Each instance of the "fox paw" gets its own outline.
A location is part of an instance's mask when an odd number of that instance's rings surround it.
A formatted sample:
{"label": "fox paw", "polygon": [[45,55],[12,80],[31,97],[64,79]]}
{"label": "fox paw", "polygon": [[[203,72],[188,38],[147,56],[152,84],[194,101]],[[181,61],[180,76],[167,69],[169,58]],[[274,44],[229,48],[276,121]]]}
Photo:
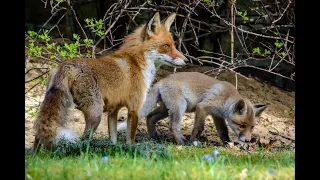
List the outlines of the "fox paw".
{"label": "fox paw", "polygon": [[202,143],[200,141],[196,140],[192,141],[188,141],[186,144],[187,146],[191,146],[192,148],[192,146],[197,147],[202,147]]}
{"label": "fox paw", "polygon": [[200,141],[196,140],[192,142],[192,146],[199,147],[203,146],[202,145],[202,143]]}

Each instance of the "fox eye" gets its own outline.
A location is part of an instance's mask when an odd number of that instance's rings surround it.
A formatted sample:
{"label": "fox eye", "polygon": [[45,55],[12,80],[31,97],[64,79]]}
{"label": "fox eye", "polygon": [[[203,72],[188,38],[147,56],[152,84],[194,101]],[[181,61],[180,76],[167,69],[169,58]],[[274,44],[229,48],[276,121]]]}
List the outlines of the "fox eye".
{"label": "fox eye", "polygon": [[165,44],[162,46],[166,49],[169,49],[169,44]]}
{"label": "fox eye", "polygon": [[242,124],[238,127],[243,128],[247,127],[246,126]]}

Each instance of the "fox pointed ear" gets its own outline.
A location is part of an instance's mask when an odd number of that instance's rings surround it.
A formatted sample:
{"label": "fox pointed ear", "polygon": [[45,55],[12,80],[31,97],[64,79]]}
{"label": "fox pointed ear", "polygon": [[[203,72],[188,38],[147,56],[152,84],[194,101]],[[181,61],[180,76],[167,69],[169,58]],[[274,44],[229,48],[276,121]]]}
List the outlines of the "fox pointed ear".
{"label": "fox pointed ear", "polygon": [[160,16],[159,12],[156,12],[153,17],[149,20],[146,26],[147,35],[149,36],[156,35],[158,33],[161,26]]}
{"label": "fox pointed ear", "polygon": [[243,115],[245,113],[246,109],[246,105],[243,99],[240,99],[234,106],[234,113],[241,115]]}
{"label": "fox pointed ear", "polygon": [[255,117],[260,117],[260,116],[264,110],[268,107],[268,105],[262,104],[254,104],[253,106],[253,110]]}
{"label": "fox pointed ear", "polygon": [[170,28],[176,16],[176,13],[173,13],[165,19],[164,24],[165,28],[169,31],[170,31]]}

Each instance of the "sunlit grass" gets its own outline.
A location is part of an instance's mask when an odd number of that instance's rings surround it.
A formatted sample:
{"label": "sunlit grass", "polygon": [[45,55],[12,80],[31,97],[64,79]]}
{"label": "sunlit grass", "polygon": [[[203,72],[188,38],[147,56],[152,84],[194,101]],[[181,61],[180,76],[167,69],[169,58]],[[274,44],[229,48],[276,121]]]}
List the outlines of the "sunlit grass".
{"label": "sunlit grass", "polygon": [[[214,147],[209,147],[203,148],[182,146],[182,149],[178,146],[170,144],[163,146],[167,148],[170,155],[168,159],[157,156],[148,157],[139,155],[133,156],[128,154],[114,153],[108,156],[108,161],[103,160],[103,154],[91,152],[89,153],[82,153],[78,156],[54,157],[48,152],[42,151],[33,158],[30,152],[26,150],[25,164],[26,170],[26,179],[121,179],[245,179],[294,179],[295,175],[295,152],[291,150],[286,150],[271,152],[262,150],[252,153],[243,152],[228,148],[220,147],[216,149],[221,153],[216,156],[212,154]],[[214,158],[214,162],[209,162],[200,158],[205,154],[209,154]]]}

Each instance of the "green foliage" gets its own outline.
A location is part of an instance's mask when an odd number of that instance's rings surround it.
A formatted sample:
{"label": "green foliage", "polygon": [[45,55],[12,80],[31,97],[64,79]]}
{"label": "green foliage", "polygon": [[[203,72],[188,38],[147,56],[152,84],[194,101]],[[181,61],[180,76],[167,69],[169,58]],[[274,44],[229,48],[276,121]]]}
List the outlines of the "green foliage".
{"label": "green foliage", "polygon": [[93,44],[95,42],[91,39],[85,39],[83,40],[87,49],[86,54],[85,53],[86,57],[90,57],[95,54],[95,52],[90,50],[90,48]]}
{"label": "green foliage", "polygon": [[91,39],[84,39],[84,42],[86,45],[87,46],[93,45],[93,40]]}
{"label": "green foliage", "polygon": [[104,24],[102,19],[97,20],[94,18],[88,18],[86,19],[85,20],[85,21],[90,28],[91,28],[92,32],[93,32],[100,37],[102,37],[104,34],[103,26]]}
{"label": "green foliage", "polygon": [[287,114],[292,114],[295,110],[295,106],[294,106],[288,110],[283,111]]}
{"label": "green foliage", "polygon": [[39,78],[39,83],[42,85],[47,86],[48,82],[48,81],[47,77],[43,76],[42,76],[40,77]]}
{"label": "green foliage", "polygon": [[278,41],[277,41],[274,43],[277,48],[281,48],[283,45],[283,43]]}
{"label": "green foliage", "polygon": [[28,55],[31,56],[35,56],[37,57],[42,55],[42,47],[38,46],[33,43],[36,42],[32,39],[30,39],[29,42],[29,46]]}
{"label": "green foliage", "polygon": [[242,17],[244,21],[250,20],[249,19],[247,16],[247,11],[241,12],[242,11],[238,11],[237,14]]}
{"label": "green foliage", "polygon": [[40,39],[45,41],[46,42],[50,41],[51,38],[48,34],[48,30],[45,30],[43,34],[39,34],[39,36],[38,36]]}
{"label": "green foliage", "polygon": [[31,38],[36,38],[34,37],[38,34],[37,33],[33,31],[29,31],[27,32]]}
{"label": "green foliage", "polygon": [[263,53],[262,54],[262,50],[258,47],[252,49],[253,54],[257,54],[263,56],[270,55],[271,54],[270,50],[266,49],[265,48]]}
{"label": "green foliage", "polygon": [[35,117],[37,114],[39,110],[39,106],[34,107],[32,106],[26,106],[25,109],[25,113],[28,113],[31,117]]}
{"label": "green foliage", "polygon": [[[271,55],[271,54],[270,50],[266,49],[265,48],[263,53],[260,53],[263,51],[258,47],[254,48],[252,50],[253,55],[254,54],[260,55],[262,56]],[[274,43],[277,49],[280,49],[283,45],[283,43],[278,41],[277,41]],[[288,55],[287,54],[285,51],[283,51],[280,53],[283,59],[284,58]],[[275,59],[274,62],[275,62],[279,61]]]}
{"label": "green foliage", "polygon": [[264,54],[265,55],[270,55],[271,54],[270,50],[265,49]]}
{"label": "green foliage", "polygon": [[[29,44],[28,49],[29,47],[28,54],[29,56],[33,56],[40,57],[44,54],[46,54],[50,59],[54,59],[60,56],[61,57],[71,59],[69,58],[81,57],[81,55],[79,51],[79,44],[80,36],[76,34],[73,34],[73,38],[75,39],[75,43],[65,43],[62,47],[53,42],[51,43],[50,44],[51,38],[48,33],[48,30],[44,30],[43,34],[38,34],[38,36],[39,40],[45,43],[45,49],[50,52],[45,53],[43,52],[43,48],[37,45],[35,45],[36,40],[34,39],[29,39]],[[35,38],[37,34],[36,32],[32,31],[28,31],[28,33],[31,38]]]}
{"label": "green foliage", "polygon": [[223,1],[219,0],[221,1],[217,0],[219,1],[213,0],[203,0],[203,2],[204,2],[211,5],[219,7],[220,5],[224,3],[224,1],[222,0]]}
{"label": "green foliage", "polygon": [[282,51],[284,52],[281,52],[282,57],[285,58],[287,56],[286,52]]}
{"label": "green foliage", "polygon": [[253,50],[252,50],[254,54],[256,54],[261,55],[261,51],[259,47],[255,47],[257,48],[253,48]]}
{"label": "green foliage", "polygon": [[[283,45],[283,43],[278,41],[277,41],[274,43],[277,49],[280,49]],[[287,54],[285,51],[283,51],[280,53],[283,59],[284,58],[288,55]]]}
{"label": "green foliage", "polygon": [[[80,41],[81,37],[77,34],[73,34],[74,42],[70,43],[64,43],[62,46],[54,43],[49,35],[49,31],[44,29],[43,33],[38,34],[33,31],[26,31],[30,38],[28,46],[28,55],[38,57],[48,56],[46,57],[53,60],[59,58],[69,59],[81,57],[92,57],[95,53],[92,48],[95,43],[93,39],[83,39],[84,44],[86,49],[85,49],[83,55],[80,51],[80,47],[81,45]],[[92,18],[90,19],[88,18],[84,20],[88,25],[93,33],[95,33],[98,37],[102,37],[104,34],[104,30],[103,26],[104,24],[102,19],[97,20]],[[38,44],[42,44],[41,43],[45,44],[43,47]]]}

